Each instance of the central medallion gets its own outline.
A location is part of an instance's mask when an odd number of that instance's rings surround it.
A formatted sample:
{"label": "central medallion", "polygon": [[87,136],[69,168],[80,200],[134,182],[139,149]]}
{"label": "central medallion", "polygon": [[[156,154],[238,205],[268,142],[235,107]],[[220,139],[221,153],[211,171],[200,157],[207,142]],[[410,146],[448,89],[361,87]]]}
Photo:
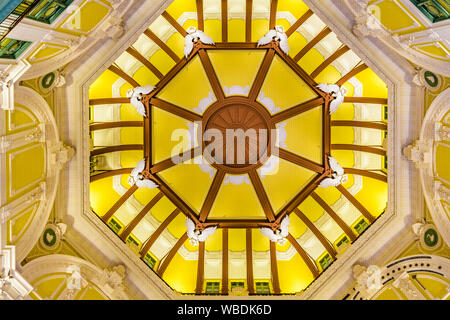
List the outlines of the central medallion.
{"label": "central medallion", "polygon": [[257,102],[248,99],[244,97],[230,97],[212,104],[205,112],[202,130],[202,144],[206,160],[213,166],[218,169],[222,169],[231,174],[243,174],[253,169],[259,168],[271,156],[271,144],[274,139],[275,133],[275,127],[271,120],[271,116],[267,109]]}

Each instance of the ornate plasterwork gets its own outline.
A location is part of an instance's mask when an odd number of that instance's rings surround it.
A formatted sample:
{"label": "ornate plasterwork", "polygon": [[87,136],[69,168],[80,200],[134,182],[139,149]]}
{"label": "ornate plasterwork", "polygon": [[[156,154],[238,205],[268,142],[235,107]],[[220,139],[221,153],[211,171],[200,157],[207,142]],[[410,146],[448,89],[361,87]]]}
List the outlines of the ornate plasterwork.
{"label": "ornate plasterwork", "polygon": [[[382,41],[394,51],[400,54],[407,59],[418,65],[435,73],[450,77],[450,64],[423,54],[418,51],[413,49],[412,45],[415,41],[415,36],[411,35],[399,36],[393,33],[381,24],[371,11],[375,8],[369,5],[369,0],[341,0],[342,4],[354,15],[353,33],[360,38],[369,37],[373,37]],[[428,41],[446,41],[438,33],[430,31],[425,36]]]}

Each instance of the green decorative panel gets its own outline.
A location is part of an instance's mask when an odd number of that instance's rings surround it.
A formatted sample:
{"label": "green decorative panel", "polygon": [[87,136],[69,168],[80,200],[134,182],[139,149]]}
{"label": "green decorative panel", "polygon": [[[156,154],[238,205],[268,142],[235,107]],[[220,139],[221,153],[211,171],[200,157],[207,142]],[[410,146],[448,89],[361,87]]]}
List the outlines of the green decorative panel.
{"label": "green decorative panel", "polygon": [[257,281],[256,283],[255,281],[256,293],[259,294],[270,294],[270,287],[269,282],[265,282]]}
{"label": "green decorative panel", "polygon": [[31,44],[31,42],[19,40],[12,39],[8,38],[5,38],[1,40],[0,45],[0,58],[5,59],[17,59]]}
{"label": "green decorative panel", "polygon": [[208,294],[218,294],[220,289],[220,282],[206,282],[206,288],[205,293]]}
{"label": "green decorative panel", "polygon": [[43,23],[50,24],[74,1],[72,0],[42,0],[30,13],[27,17],[31,19],[36,20]]}
{"label": "green decorative panel", "polygon": [[153,269],[154,269],[155,266],[157,261],[156,260],[156,259],[152,257],[149,253],[147,253],[144,258],[144,262]]}
{"label": "green decorative panel", "polygon": [[329,254],[326,254],[319,262],[320,265],[323,271],[324,270],[332,263],[332,260]]}
{"label": "green decorative panel", "polygon": [[409,0],[433,23],[442,21],[450,18],[450,0]]}
{"label": "green decorative panel", "polygon": [[231,284],[231,291],[234,288],[245,288],[245,283],[242,281],[232,281]]}
{"label": "green decorative panel", "polygon": [[339,247],[343,244],[345,243],[349,243],[349,241],[347,237],[345,236],[335,245],[338,247]]}
{"label": "green decorative panel", "polygon": [[108,226],[117,234],[122,228],[122,226],[113,218],[109,221]]}
{"label": "green decorative panel", "polygon": [[354,228],[358,233],[359,234],[360,234],[368,227],[368,223],[363,219],[355,225]]}

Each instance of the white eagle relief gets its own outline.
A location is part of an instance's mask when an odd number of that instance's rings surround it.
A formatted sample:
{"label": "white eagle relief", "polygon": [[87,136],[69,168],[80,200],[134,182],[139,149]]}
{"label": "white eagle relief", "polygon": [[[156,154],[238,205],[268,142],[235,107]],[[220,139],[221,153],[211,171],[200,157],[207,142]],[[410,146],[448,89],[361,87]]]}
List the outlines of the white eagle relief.
{"label": "white eagle relief", "polygon": [[338,85],[334,84],[326,84],[322,83],[317,86],[320,90],[326,93],[331,93],[332,97],[336,98],[330,103],[330,114],[332,114],[337,111],[340,105],[344,102],[344,98],[347,93],[348,93],[348,89],[345,87],[339,87]]}
{"label": "white eagle relief", "polygon": [[130,103],[136,108],[137,112],[143,116],[144,117],[146,117],[146,112],[144,104],[141,102],[143,93],[144,94],[148,94],[153,91],[155,87],[151,85],[148,85],[144,87],[137,87],[133,89],[128,90],[127,93],[127,98],[130,98]]}
{"label": "white eagle relief", "polygon": [[143,174],[142,176],[142,171],[144,171],[145,167],[145,159],[142,159],[132,171],[127,181],[129,185],[133,186],[135,184],[139,187],[145,187],[151,189],[153,189],[159,187],[157,184],[150,180],[144,178]]}
{"label": "white eagle relief", "polygon": [[276,230],[275,232],[270,228],[265,227],[261,228],[260,229],[261,233],[265,236],[269,238],[271,242],[276,242],[280,245],[284,245],[287,241],[286,237],[288,236],[289,232],[289,216],[286,215],[283,219],[280,224],[280,229]]}
{"label": "white eagle relief", "polygon": [[287,55],[288,55],[290,49],[288,43],[288,38],[285,32],[285,30],[283,26],[279,25],[274,28],[276,29],[271,30],[262,37],[258,42],[258,47],[261,46],[265,45],[273,41],[279,41],[279,45],[281,50]]}
{"label": "white eagle relief", "polygon": [[337,187],[338,185],[346,183],[348,180],[348,176],[344,174],[344,170],[337,162],[333,157],[329,156],[328,158],[330,167],[332,169],[333,173],[331,178],[327,178],[321,181],[319,185],[320,187],[325,188],[332,186],[333,186]]}
{"label": "white eagle relief", "polygon": [[210,44],[214,45],[215,44],[212,38],[207,35],[202,31],[198,30],[194,27],[189,27],[187,30],[187,34],[185,38],[185,41],[184,54],[186,58],[190,55],[193,49],[194,45],[194,43],[200,40],[203,44]]}
{"label": "white eagle relief", "polygon": [[203,230],[204,231],[195,230],[195,224],[191,219],[187,217],[185,222],[187,229],[187,235],[190,240],[191,245],[196,246],[200,243],[198,242],[204,242],[210,235],[214,234],[217,228],[216,226],[212,227],[208,227]]}

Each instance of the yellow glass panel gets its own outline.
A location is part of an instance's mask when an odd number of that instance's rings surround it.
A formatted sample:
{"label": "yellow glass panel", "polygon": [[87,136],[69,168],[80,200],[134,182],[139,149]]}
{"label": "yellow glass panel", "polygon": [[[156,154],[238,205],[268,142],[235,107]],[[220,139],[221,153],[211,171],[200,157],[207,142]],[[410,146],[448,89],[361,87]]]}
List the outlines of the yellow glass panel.
{"label": "yellow glass panel", "polygon": [[143,120],[142,115],[139,114],[134,106],[128,103],[126,104],[122,104],[120,108],[120,120],[123,121],[141,121]]}
{"label": "yellow glass panel", "polygon": [[93,211],[99,216],[103,216],[120,197],[120,196],[113,188],[113,177],[109,177],[107,178],[101,179],[90,183],[90,204]]}
{"label": "yellow glass panel", "polygon": [[334,144],[353,144],[354,142],[354,131],[353,127],[346,127],[342,126],[342,127],[338,126],[336,127],[332,126],[331,129],[331,143]]}
{"label": "yellow glass panel", "polygon": [[122,127],[124,128],[120,128],[120,132],[121,144],[143,144],[143,128],[141,127]]}
{"label": "yellow glass panel", "polygon": [[283,148],[297,154],[321,164],[323,162],[322,155],[322,115],[323,111],[321,106],[318,107],[287,120],[284,127],[286,131],[287,137],[285,141],[285,146]]}
{"label": "yellow glass panel", "polygon": [[232,19],[228,21],[228,41],[231,42],[245,42],[245,20],[241,19]]}
{"label": "yellow glass panel", "polygon": [[259,229],[252,229],[252,249],[255,251],[260,251],[265,252],[269,250],[270,250],[270,241],[267,237],[263,235]]}
{"label": "yellow glass panel", "polygon": [[241,252],[246,250],[246,230],[244,229],[229,229],[229,250],[235,252]]}
{"label": "yellow glass panel", "polygon": [[196,7],[196,0],[174,0],[166,10],[173,18],[177,19],[185,12],[196,12],[197,8]]}
{"label": "yellow glass panel", "polygon": [[185,39],[180,33],[176,32],[166,41],[166,43],[173,51],[179,55],[185,54],[184,53],[184,49]]}
{"label": "yellow glass panel", "polygon": [[[133,195],[142,205],[146,205],[161,191],[157,188],[151,189],[147,188],[138,188],[133,194]],[[161,198],[160,201],[162,200]]]}
{"label": "yellow glass panel", "polygon": [[253,42],[258,42],[258,40],[262,38],[269,30],[269,20],[265,19],[253,19],[252,22],[252,35],[251,37]]}
{"label": "yellow glass panel", "polygon": [[282,292],[293,293],[299,292],[306,288],[314,279],[313,275],[304,261],[299,254],[296,254],[291,260],[287,261],[281,260],[277,260],[279,279],[280,288]]}
{"label": "yellow glass panel", "polygon": [[89,99],[105,98],[112,97],[112,87],[114,84],[120,77],[111,71],[106,69],[93,83],[89,88]]}
{"label": "yellow glass panel", "polygon": [[143,66],[140,68],[134,73],[133,78],[134,79],[140,84],[144,86],[148,85],[152,85],[155,86],[159,81],[158,77],[146,67]]}
{"label": "yellow glass panel", "polygon": [[450,183],[450,167],[449,163],[450,157],[450,145],[448,144],[438,143],[440,144],[437,144],[435,153],[436,165],[435,163],[437,173],[439,177],[445,180]]}
{"label": "yellow glass panel", "polygon": [[237,185],[231,184],[233,183],[224,184],[220,187],[218,195],[209,215],[210,218],[238,218],[242,219],[251,218],[264,218],[265,216],[259,201],[252,185],[248,184],[244,182],[244,183]]}
{"label": "yellow glass panel", "polygon": [[163,222],[176,208],[174,204],[166,197],[162,197],[150,210],[150,212],[158,221]]}
{"label": "yellow glass panel", "polygon": [[222,38],[222,35],[221,20],[217,19],[208,19],[204,21],[204,32],[213,39],[214,42],[221,42]]}
{"label": "yellow glass panel", "polygon": [[300,209],[311,222],[315,222],[316,221],[321,217],[324,212],[324,209],[313,199],[309,196],[302,202],[298,208]]}
{"label": "yellow glass panel", "polygon": [[387,86],[382,79],[375,74],[371,69],[367,68],[355,76],[363,85],[363,97],[369,97],[388,98],[388,90]]}
{"label": "yellow glass panel", "polygon": [[143,151],[141,150],[133,150],[131,151],[122,151],[120,155],[121,165],[122,168],[132,168],[136,167],[137,163],[144,158]]}
{"label": "yellow glass panel", "polygon": [[159,174],[175,192],[193,208],[199,212],[202,206],[211,185],[213,177],[212,177],[207,173],[201,170],[199,165],[188,161],[163,171]]}
{"label": "yellow glass panel", "polygon": [[310,50],[298,61],[298,63],[308,74],[311,74],[320,64],[324,62],[324,58],[317,49],[314,48]]}
{"label": "yellow glass panel", "polygon": [[316,188],[315,192],[327,203],[330,205],[334,204],[341,196],[341,195],[340,191],[336,188],[330,188],[332,187],[328,188]]}
{"label": "yellow glass panel", "polygon": [[186,232],[186,223],[185,225],[186,220],[186,216],[183,214],[178,214],[174,220],[168,225],[167,229],[174,237],[179,238]]}
{"label": "yellow glass panel", "polygon": [[354,166],[354,152],[350,150],[332,150],[331,152],[331,156],[336,159],[339,164],[343,167],[350,167],[350,168]]}
{"label": "yellow glass panel", "polygon": [[170,82],[159,94],[159,98],[163,99],[172,103],[191,110],[199,107],[199,104],[202,99],[207,98],[212,90],[205,72],[197,55],[193,60],[188,63]]}
{"label": "yellow glass panel", "polygon": [[279,0],[278,3],[277,10],[278,12],[283,11],[288,11],[297,19],[301,17],[309,8],[305,5],[303,1],[299,0]]}
{"label": "yellow glass panel", "polygon": [[[197,260],[185,260],[178,252],[174,257],[171,262],[168,266],[162,278],[169,284],[171,288],[179,292],[187,293],[191,293],[195,292],[197,276],[197,270],[198,264]],[[179,272],[182,271],[184,270],[184,272]]]}
{"label": "yellow glass panel", "polygon": [[306,46],[308,42],[306,38],[299,32],[294,32],[288,39],[288,43],[290,48],[289,55],[293,58]]}
{"label": "yellow glass panel", "polygon": [[297,239],[298,238],[305,232],[306,232],[308,228],[307,227],[303,222],[295,213],[291,213],[289,216],[290,221],[289,228],[289,232],[293,237]]}
{"label": "yellow glass panel", "polygon": [[[280,159],[279,166],[275,174],[270,174],[263,177],[261,179],[274,211],[277,212],[301,190],[312,178],[316,173],[296,165],[284,160]],[[261,176],[261,168],[257,171]]]}
{"label": "yellow glass panel", "polygon": [[153,148],[153,162],[156,163],[162,160],[167,159],[182,152],[189,150],[196,145],[197,139],[191,139],[196,142],[192,145],[190,141],[191,134],[190,133],[188,123],[192,123],[186,120],[155,107],[156,108],[152,108],[152,114],[153,124],[152,128]]}
{"label": "yellow glass panel", "polygon": [[149,61],[163,74],[165,74],[169,72],[176,63],[170,56],[161,49],[159,49],[150,57]]}
{"label": "yellow glass panel", "polygon": [[207,239],[205,242],[205,250],[209,252],[214,251],[221,251],[222,249],[222,244],[223,230],[221,230],[217,229],[215,233],[209,237]]}
{"label": "yellow glass panel", "polygon": [[378,217],[383,211],[387,206],[387,201],[388,195],[387,190],[388,186],[385,182],[375,179],[366,177],[362,177],[363,183],[362,181],[363,187],[355,196],[355,197],[373,216]]}
{"label": "yellow glass panel", "polygon": [[232,87],[238,85],[242,87],[248,86],[251,87],[258,71],[265,54],[265,51],[235,50],[214,50],[208,52],[210,58],[222,86]]}
{"label": "yellow glass panel", "polygon": [[[263,85],[261,92],[264,94],[264,97],[268,97],[274,102],[275,106],[283,110],[316,97],[315,92],[288,67],[281,59],[276,56],[273,61]],[[258,101],[262,102],[260,93]]]}
{"label": "yellow glass panel", "polygon": [[334,120],[345,120],[354,119],[354,115],[355,111],[354,105],[351,103],[344,103],[339,106],[339,107],[337,111],[331,115],[331,119]]}
{"label": "yellow glass panel", "polygon": [[[325,68],[314,80],[318,83],[335,83],[340,80],[342,76],[340,72],[333,66],[330,65]],[[349,91],[346,96],[351,96],[354,94],[353,93]]]}

